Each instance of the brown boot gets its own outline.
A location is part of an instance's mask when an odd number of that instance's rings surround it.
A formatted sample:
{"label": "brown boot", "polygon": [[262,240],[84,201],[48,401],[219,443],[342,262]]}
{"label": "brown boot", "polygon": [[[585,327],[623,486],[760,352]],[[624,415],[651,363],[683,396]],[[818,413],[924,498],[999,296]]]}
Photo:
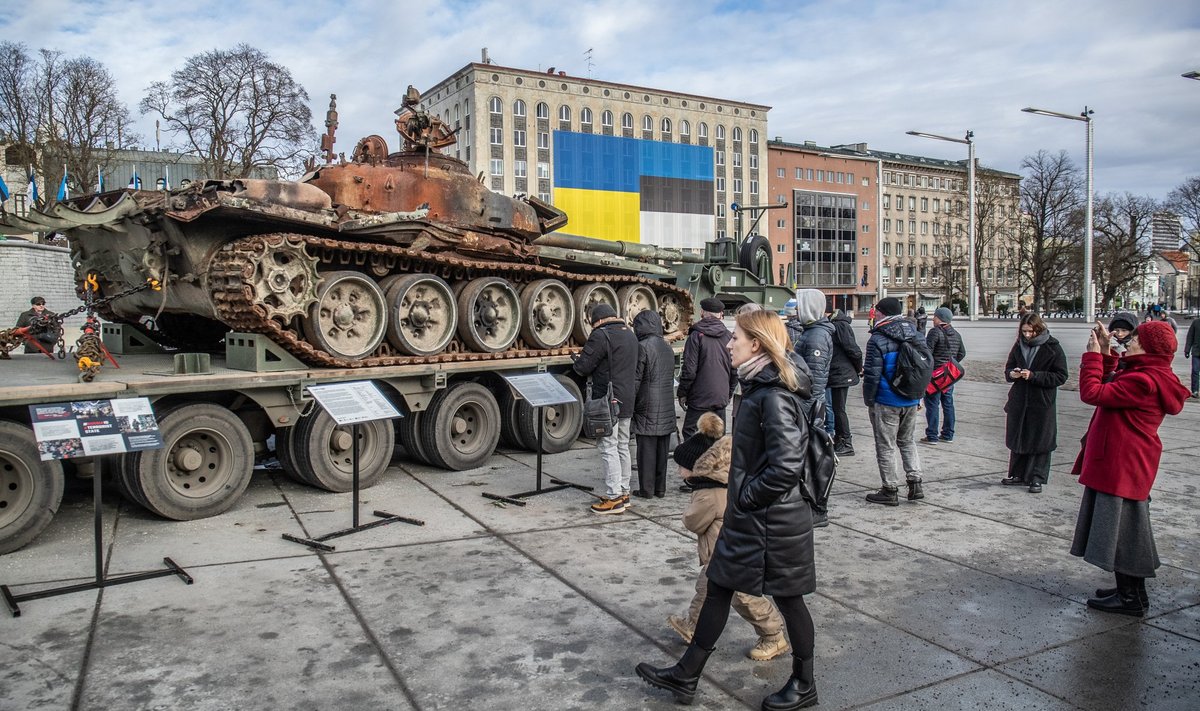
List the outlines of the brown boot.
{"label": "brown boot", "polygon": [[756,661],[767,661],[790,651],[790,646],[785,636],[781,632],[774,635],[760,636],[754,647],[749,650],[748,655],[749,658]]}

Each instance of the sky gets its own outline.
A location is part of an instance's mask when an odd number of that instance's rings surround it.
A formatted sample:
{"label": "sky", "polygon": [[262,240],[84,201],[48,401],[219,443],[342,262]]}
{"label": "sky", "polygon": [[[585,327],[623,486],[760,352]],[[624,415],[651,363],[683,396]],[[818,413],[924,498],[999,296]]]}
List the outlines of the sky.
{"label": "sky", "polygon": [[908,129],[959,137],[973,130],[980,163],[1018,173],[1025,155],[1065,150],[1082,169],[1086,156],[1084,123],[1021,113],[1028,106],[1072,114],[1093,109],[1095,193],[1128,193],[1161,199],[1188,177],[1200,175],[1200,81],[1182,79],[1181,73],[1200,69],[1200,3],[1193,0],[903,0],[584,0],[440,0],[428,3],[356,0],[294,2],[205,0],[189,2],[95,0],[0,0],[0,39],[96,58],[109,68],[149,147],[154,147],[154,116],[137,116],[137,105],[151,82],[166,79],[192,55],[245,42],[291,70],[310,95],[315,128],[321,133],[330,93],[338,94],[339,125],[337,150],[349,153],[359,138],[376,132],[397,145],[392,115],[409,83],[425,90],[479,57],[483,46],[498,65],[534,70],[555,67],[575,76],[769,105],[768,136],[827,145],[864,142],[874,149],[958,160],[965,158],[965,146],[907,136]]}

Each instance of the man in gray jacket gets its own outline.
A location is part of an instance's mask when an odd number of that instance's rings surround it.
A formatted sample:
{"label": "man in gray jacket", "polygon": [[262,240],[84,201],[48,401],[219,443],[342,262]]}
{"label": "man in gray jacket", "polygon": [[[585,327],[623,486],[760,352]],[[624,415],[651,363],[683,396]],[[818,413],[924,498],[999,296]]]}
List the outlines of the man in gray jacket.
{"label": "man in gray jacket", "polygon": [[[796,292],[797,321],[803,326],[803,331],[796,340],[795,351],[804,359],[810,370],[812,382],[812,399],[807,403],[808,409],[806,413],[811,419],[815,407],[825,403],[828,378],[833,349],[834,327],[825,315],[826,300],[823,292],[817,289],[801,289]],[[823,411],[816,426],[825,427],[825,419]]]}

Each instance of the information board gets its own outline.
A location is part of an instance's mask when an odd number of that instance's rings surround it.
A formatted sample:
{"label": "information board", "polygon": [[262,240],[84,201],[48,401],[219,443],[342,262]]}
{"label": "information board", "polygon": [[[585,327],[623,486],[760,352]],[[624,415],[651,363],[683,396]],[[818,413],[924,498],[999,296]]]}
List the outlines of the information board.
{"label": "information board", "polygon": [[97,456],[163,448],[163,443],[152,407],[147,397],[31,405],[29,409],[34,434],[38,444],[40,459],[46,461],[87,456]]}
{"label": "information board", "polygon": [[507,375],[502,377],[533,407],[577,402],[576,398],[550,373],[537,373],[521,375]]}
{"label": "information board", "polygon": [[348,382],[309,386],[308,391],[335,421],[339,425],[351,424],[383,419],[395,418],[402,416],[372,381],[354,381]]}

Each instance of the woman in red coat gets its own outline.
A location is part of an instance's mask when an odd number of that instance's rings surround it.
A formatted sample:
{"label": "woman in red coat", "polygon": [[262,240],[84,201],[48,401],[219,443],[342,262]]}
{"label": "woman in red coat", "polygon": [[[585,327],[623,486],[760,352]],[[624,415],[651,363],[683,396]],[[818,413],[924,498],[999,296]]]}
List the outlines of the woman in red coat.
{"label": "woman in red coat", "polygon": [[1169,324],[1159,321],[1140,324],[1127,345],[1121,369],[1117,370],[1118,357],[1111,351],[1108,333],[1099,322],[1082,357],[1079,388],[1081,400],[1096,407],[1073,472],[1085,487],[1070,553],[1115,574],[1116,587],[1100,589],[1086,603],[1093,609],[1141,617],[1149,604],[1144,579],[1154,576],[1159,563],[1149,519],[1149,499],[1163,447],[1157,432],[1166,414],[1179,414],[1189,394],[1170,367],[1178,342]]}

